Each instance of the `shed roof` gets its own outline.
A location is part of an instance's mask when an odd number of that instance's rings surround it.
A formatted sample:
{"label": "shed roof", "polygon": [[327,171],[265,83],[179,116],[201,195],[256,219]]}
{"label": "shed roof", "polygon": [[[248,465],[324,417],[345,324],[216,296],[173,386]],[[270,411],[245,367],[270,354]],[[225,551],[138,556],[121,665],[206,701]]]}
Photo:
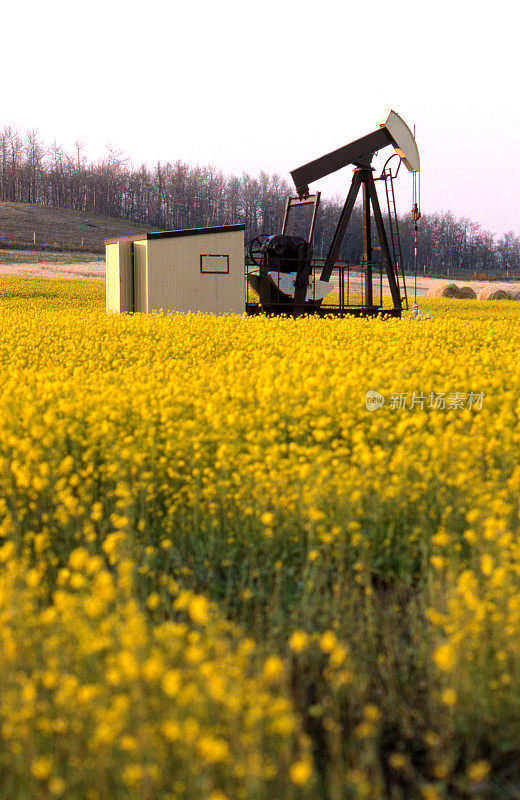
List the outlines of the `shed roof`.
{"label": "shed roof", "polygon": [[136,234],[113,238],[109,238],[104,240],[105,245],[109,244],[113,244],[121,242],[130,242],[157,239],[160,238],[170,238],[191,235],[211,234],[215,233],[245,230],[245,224],[236,224],[232,225],[218,226],[168,231],[147,232],[140,234]]}

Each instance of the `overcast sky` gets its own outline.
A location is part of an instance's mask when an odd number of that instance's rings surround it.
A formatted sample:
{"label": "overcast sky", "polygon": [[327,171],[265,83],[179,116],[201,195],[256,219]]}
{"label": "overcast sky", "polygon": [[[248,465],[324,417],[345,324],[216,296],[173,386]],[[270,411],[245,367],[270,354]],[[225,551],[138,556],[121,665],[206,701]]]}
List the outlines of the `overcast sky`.
{"label": "overcast sky", "polygon": [[[179,159],[194,164],[212,164],[229,173],[269,171],[288,176],[290,170],[375,129],[384,107],[393,107],[415,131],[421,156],[423,212],[450,210],[457,216],[468,216],[495,233],[512,230],[520,235],[520,171],[517,142],[520,130],[519,72],[519,37],[516,4],[499,0],[492,3],[437,0],[433,3],[371,0],[367,2],[284,0],[202,2],[150,0],[140,4],[110,0],[75,3],[52,0],[36,3],[29,1],[2,7],[2,96],[0,122],[22,129],[37,128],[47,145],[55,138],[71,151],[75,138],[85,142],[88,159],[101,159],[108,143],[124,151],[136,164]],[[348,168],[312,186],[329,196],[346,194],[352,170]],[[401,170],[398,211],[405,213],[411,204],[411,176]]]}

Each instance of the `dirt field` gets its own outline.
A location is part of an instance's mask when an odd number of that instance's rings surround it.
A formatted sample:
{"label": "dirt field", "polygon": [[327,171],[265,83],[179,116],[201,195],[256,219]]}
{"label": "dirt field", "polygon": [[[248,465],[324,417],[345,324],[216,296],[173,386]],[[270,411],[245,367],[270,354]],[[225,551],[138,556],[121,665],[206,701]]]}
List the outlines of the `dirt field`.
{"label": "dirt field", "polygon": [[[50,259],[44,263],[30,262],[31,254],[27,254],[27,262],[19,261],[21,253],[13,254],[13,263],[7,262],[7,254],[4,250],[2,260],[6,259],[6,263],[0,263],[0,276],[7,275],[34,277],[63,278],[84,278],[101,280],[105,278],[105,264],[104,260],[86,261],[78,263],[68,263],[64,254],[60,254],[53,264],[50,253],[45,256]],[[488,287],[508,289],[520,291],[520,281],[500,282],[490,282],[476,280],[466,281],[456,279],[452,281],[459,286],[471,286],[478,295],[481,289]],[[422,277],[417,278],[417,296],[426,297],[430,288],[435,287],[447,282],[453,282],[448,278],[443,279]],[[407,288],[409,297],[413,297],[414,291],[414,277],[407,277]],[[384,282],[383,287],[384,294],[389,294],[388,286]]]}
{"label": "dirt field", "polygon": [[99,261],[89,261],[78,263],[55,262],[40,263],[28,261],[27,263],[20,262],[8,263],[0,263],[0,276],[17,276],[36,277],[59,278],[84,278],[101,280],[105,278],[105,262],[101,260]]}
{"label": "dirt field", "polygon": [[[478,295],[481,290],[485,288],[502,289],[516,291],[520,290],[520,281],[494,282],[479,281],[477,280],[466,281],[457,279],[444,278],[440,279],[436,278],[417,277],[417,295],[423,297],[427,296],[430,288],[435,288],[448,282],[453,283],[460,287],[467,286],[471,287]],[[407,289],[409,297],[414,295],[414,278],[407,278]]]}
{"label": "dirt field", "polygon": [[[427,297],[431,287],[434,289],[443,284],[448,283],[455,283],[458,287],[469,286],[478,294],[484,288],[503,289],[505,290],[516,291],[520,290],[520,281],[491,282],[487,281],[471,280],[467,281],[463,280],[447,278],[432,278],[417,276],[417,297]],[[414,297],[414,276],[406,276],[406,286],[409,299]],[[361,274],[354,274],[355,285],[361,287],[362,283],[362,278]],[[389,295],[390,291],[386,279],[383,279],[383,295]],[[337,284],[337,280],[333,277],[332,282]]]}

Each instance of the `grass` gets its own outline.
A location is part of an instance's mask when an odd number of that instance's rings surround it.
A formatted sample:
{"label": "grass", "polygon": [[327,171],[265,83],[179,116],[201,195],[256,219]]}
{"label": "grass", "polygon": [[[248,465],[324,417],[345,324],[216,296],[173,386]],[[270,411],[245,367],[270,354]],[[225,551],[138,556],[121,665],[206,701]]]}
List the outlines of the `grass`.
{"label": "grass", "polygon": [[[49,250],[58,251],[62,250],[73,251],[89,254],[93,252],[104,252],[104,239],[132,234],[155,229],[145,224],[132,222],[131,221],[56,207],[31,204],[3,202],[0,205],[0,246],[9,249],[23,249],[31,251]],[[36,234],[36,243],[33,243],[33,234]]]}

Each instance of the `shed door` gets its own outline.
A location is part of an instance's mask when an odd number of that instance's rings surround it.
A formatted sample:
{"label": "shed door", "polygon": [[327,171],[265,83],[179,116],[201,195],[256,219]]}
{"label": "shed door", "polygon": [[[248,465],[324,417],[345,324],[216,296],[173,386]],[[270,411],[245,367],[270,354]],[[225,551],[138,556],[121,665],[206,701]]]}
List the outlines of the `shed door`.
{"label": "shed door", "polygon": [[120,312],[132,312],[134,308],[133,264],[133,247],[132,243],[124,242],[119,242],[119,282]]}

